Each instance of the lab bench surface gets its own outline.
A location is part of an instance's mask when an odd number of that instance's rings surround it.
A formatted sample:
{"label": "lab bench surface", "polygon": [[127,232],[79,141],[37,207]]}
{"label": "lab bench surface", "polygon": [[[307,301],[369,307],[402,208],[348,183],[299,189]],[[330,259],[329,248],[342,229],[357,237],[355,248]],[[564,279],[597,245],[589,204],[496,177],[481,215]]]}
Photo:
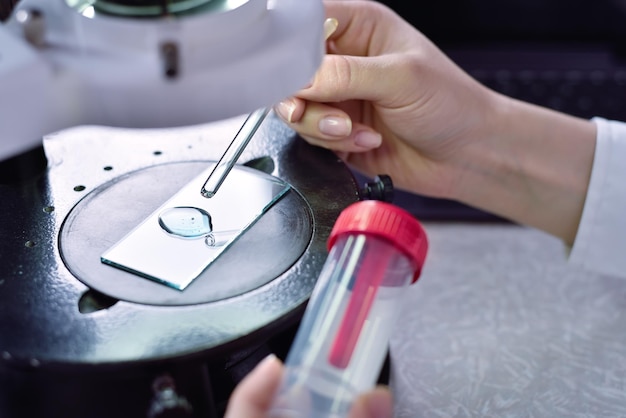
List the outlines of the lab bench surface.
{"label": "lab bench surface", "polygon": [[565,246],[560,241],[540,231],[515,225],[498,223],[494,224],[426,222],[425,227],[430,240],[430,249],[422,276],[409,292],[391,343],[391,386],[395,394],[395,418],[474,417],[548,417],[553,418],[626,417],[626,280],[594,274],[567,263]]}

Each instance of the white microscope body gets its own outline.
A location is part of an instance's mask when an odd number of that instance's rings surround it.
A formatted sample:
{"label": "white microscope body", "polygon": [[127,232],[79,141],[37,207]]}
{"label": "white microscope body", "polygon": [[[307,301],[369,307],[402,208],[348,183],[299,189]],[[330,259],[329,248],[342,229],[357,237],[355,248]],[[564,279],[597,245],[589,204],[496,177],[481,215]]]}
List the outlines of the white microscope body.
{"label": "white microscope body", "polygon": [[[240,115],[277,102],[305,85],[313,76],[324,53],[323,26],[324,12],[321,0],[201,0],[21,0],[6,23],[0,25],[0,161],[38,146],[44,135],[76,125],[99,125],[138,128],[152,128],[194,125]],[[137,9],[142,17],[134,15]]]}

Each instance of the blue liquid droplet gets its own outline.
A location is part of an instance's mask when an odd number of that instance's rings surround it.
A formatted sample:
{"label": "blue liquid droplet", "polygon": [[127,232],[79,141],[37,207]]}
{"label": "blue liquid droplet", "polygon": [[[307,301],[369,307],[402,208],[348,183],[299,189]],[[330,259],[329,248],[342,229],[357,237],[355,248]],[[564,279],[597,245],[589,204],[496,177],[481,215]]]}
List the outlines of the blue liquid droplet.
{"label": "blue liquid droplet", "polygon": [[206,211],[202,209],[194,207],[174,207],[164,210],[159,216],[159,225],[169,234],[188,239],[199,238],[203,237],[212,232],[212,222],[210,214]]}

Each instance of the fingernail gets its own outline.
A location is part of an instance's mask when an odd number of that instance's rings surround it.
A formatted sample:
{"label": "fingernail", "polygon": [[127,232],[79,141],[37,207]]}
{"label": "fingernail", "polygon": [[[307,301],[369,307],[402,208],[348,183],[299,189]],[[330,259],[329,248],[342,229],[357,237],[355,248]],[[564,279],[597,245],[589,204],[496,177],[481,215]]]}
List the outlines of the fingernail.
{"label": "fingernail", "polygon": [[382,137],[379,133],[368,131],[360,131],[355,136],[355,144],[362,147],[367,148],[376,148],[380,146],[382,142]]}
{"label": "fingernail", "polygon": [[322,133],[330,136],[343,137],[348,136],[351,132],[351,123],[350,119],[340,117],[332,116],[322,118],[319,123],[319,128]]}
{"label": "fingernail", "polygon": [[278,360],[277,356],[273,353],[270,353],[264,358],[260,361],[258,365],[259,367],[263,367],[267,364],[269,364],[277,361]]}
{"label": "fingernail", "polygon": [[323,27],[325,40],[326,40],[334,33],[338,26],[338,22],[337,19],[333,18],[327,18],[324,23]]}
{"label": "fingernail", "polygon": [[284,120],[289,123],[293,123],[293,114],[295,110],[296,104],[291,100],[286,99],[280,102],[276,105],[274,109],[279,116]]}

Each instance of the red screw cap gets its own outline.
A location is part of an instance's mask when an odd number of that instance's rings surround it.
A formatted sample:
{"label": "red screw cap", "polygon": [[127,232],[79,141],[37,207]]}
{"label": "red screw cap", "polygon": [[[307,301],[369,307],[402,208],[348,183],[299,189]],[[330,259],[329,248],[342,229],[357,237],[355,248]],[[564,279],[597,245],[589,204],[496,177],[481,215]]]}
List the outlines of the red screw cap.
{"label": "red screw cap", "polygon": [[428,242],[426,234],[420,222],[408,212],[394,205],[380,201],[372,200],[365,200],[350,205],[341,212],[332,229],[327,245],[328,250],[332,247],[339,236],[348,233],[363,233],[387,240],[411,259],[415,267],[414,282],[419,278],[426,256],[428,248]]}

